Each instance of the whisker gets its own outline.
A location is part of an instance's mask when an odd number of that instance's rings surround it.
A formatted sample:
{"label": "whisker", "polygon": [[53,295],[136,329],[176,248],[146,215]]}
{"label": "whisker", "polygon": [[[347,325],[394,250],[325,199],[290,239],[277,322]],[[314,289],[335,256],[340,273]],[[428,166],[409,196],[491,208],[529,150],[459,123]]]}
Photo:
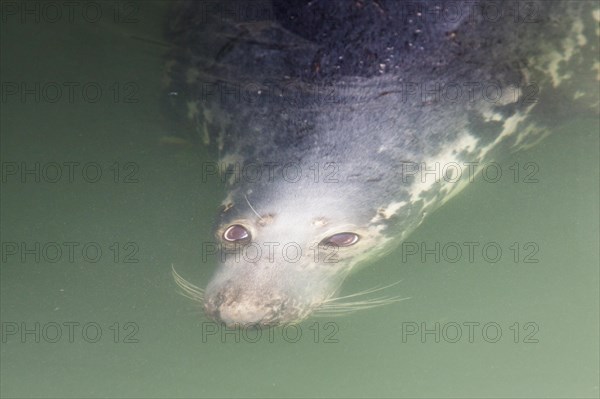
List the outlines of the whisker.
{"label": "whisker", "polygon": [[398,281],[393,283],[385,286],[379,287],[375,287],[361,291],[357,292],[353,294],[342,296],[332,298],[328,298],[324,303],[328,303],[336,301],[342,299],[346,299],[359,296],[370,294],[376,292],[381,291],[394,286],[403,281],[401,280]]}
{"label": "whisker", "polygon": [[322,305],[323,308],[338,308],[346,306],[368,305],[372,304],[385,303],[391,303],[396,302],[410,298],[405,297],[377,297],[373,298],[364,300],[347,302],[335,303],[327,303]]}
{"label": "whisker", "polygon": [[254,208],[250,203],[245,193],[244,196],[244,197],[251,210],[256,214],[259,219],[260,220],[264,222],[263,218],[261,216]]}
{"label": "whisker", "polygon": [[361,310],[364,310],[387,305],[406,300],[411,298],[398,296],[386,297],[377,297],[348,301],[348,299],[360,297],[384,290],[399,284],[402,280],[380,287],[375,287],[363,290],[352,294],[341,296],[328,298],[314,311],[314,316],[319,317],[325,317],[340,316]]}
{"label": "whisker", "polygon": [[335,311],[344,310],[349,310],[353,311],[358,310],[367,309],[375,307],[382,306],[398,302],[409,299],[411,299],[407,297],[403,298],[399,297],[395,297],[387,298],[384,297],[380,298],[376,298],[369,300],[362,301],[348,302],[336,304],[327,304],[322,306],[319,310],[327,311],[331,310]]}
{"label": "whisker", "polygon": [[315,311],[314,316],[319,317],[340,316],[359,311],[364,310],[370,309],[387,305],[404,300],[411,299],[409,298],[405,298],[389,299],[390,298],[380,301],[382,302],[364,303],[365,304],[360,303],[344,305],[339,307],[325,308],[319,308]]}
{"label": "whisker", "polygon": [[182,277],[175,269],[174,264],[171,265],[172,271],[172,275],[176,284],[180,287],[182,291],[181,294],[186,297],[192,300],[199,302],[203,302],[204,298],[204,289],[201,288],[191,283]]}

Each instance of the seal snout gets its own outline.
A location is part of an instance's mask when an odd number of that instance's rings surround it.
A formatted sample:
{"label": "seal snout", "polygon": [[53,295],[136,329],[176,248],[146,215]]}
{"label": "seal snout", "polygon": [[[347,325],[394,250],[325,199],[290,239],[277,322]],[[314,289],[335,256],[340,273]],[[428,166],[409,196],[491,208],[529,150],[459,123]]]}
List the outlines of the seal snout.
{"label": "seal snout", "polygon": [[273,326],[292,321],[298,319],[299,313],[295,308],[289,305],[293,302],[291,299],[282,297],[278,295],[255,291],[244,292],[243,290],[230,287],[226,287],[213,295],[209,295],[205,298],[204,309],[207,316],[216,321],[231,327],[236,326]]}

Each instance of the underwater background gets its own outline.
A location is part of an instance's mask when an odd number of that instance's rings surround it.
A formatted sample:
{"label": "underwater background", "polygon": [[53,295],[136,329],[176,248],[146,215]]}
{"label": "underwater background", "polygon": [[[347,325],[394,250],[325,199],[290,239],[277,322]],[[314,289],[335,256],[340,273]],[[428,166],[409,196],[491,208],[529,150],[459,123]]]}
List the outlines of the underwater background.
{"label": "underwater background", "polygon": [[[507,176],[494,183],[478,180],[428,218],[397,250],[349,277],[341,295],[402,281],[379,294],[411,298],[396,304],[333,318],[312,318],[294,328],[236,332],[207,324],[200,305],[181,296],[171,274],[171,264],[187,279],[203,287],[217,265],[214,259],[203,260],[201,243],[213,240],[211,229],[225,189],[217,177],[202,178],[202,165],[216,160],[209,150],[183,142],[166,140],[160,102],[166,46],[162,34],[166,2],[100,2],[103,17],[83,19],[79,5],[71,21],[66,13],[57,22],[13,15],[4,7],[0,41],[2,93],[0,119],[0,156],[2,161],[0,304],[0,396],[4,398],[37,397],[437,397],[599,397],[599,120],[591,113],[572,114],[539,145],[500,161]],[[436,248],[436,244],[448,250],[426,255],[414,248]],[[478,243],[471,257],[467,256],[466,243]],[[456,257],[456,246],[466,251]],[[36,2],[26,2],[35,12]]]}

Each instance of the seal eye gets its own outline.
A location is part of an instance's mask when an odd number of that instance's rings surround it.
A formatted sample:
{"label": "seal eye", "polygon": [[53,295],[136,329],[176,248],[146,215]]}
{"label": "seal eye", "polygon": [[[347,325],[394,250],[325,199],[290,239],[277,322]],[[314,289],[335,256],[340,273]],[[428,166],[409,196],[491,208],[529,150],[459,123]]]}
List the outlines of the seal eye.
{"label": "seal eye", "polygon": [[331,245],[339,247],[347,247],[353,245],[359,241],[359,235],[349,232],[339,233],[334,235],[327,238],[322,241],[322,245]]}
{"label": "seal eye", "polygon": [[250,239],[250,234],[248,230],[244,227],[240,225],[230,225],[224,232],[222,236],[225,241],[231,242],[235,242],[246,241]]}

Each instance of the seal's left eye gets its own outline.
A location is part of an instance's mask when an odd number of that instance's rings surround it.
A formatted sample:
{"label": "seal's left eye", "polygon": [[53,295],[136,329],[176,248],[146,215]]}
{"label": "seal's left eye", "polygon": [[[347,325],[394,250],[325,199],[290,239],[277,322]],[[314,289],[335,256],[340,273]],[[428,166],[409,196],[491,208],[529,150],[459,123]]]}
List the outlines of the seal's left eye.
{"label": "seal's left eye", "polygon": [[331,245],[339,247],[347,247],[353,245],[359,241],[359,235],[349,232],[342,232],[344,233],[339,233],[329,237],[323,240],[321,244],[324,245]]}
{"label": "seal's left eye", "polygon": [[231,242],[235,242],[246,241],[250,239],[250,234],[248,230],[244,227],[240,225],[230,225],[224,232],[222,236],[225,241]]}

